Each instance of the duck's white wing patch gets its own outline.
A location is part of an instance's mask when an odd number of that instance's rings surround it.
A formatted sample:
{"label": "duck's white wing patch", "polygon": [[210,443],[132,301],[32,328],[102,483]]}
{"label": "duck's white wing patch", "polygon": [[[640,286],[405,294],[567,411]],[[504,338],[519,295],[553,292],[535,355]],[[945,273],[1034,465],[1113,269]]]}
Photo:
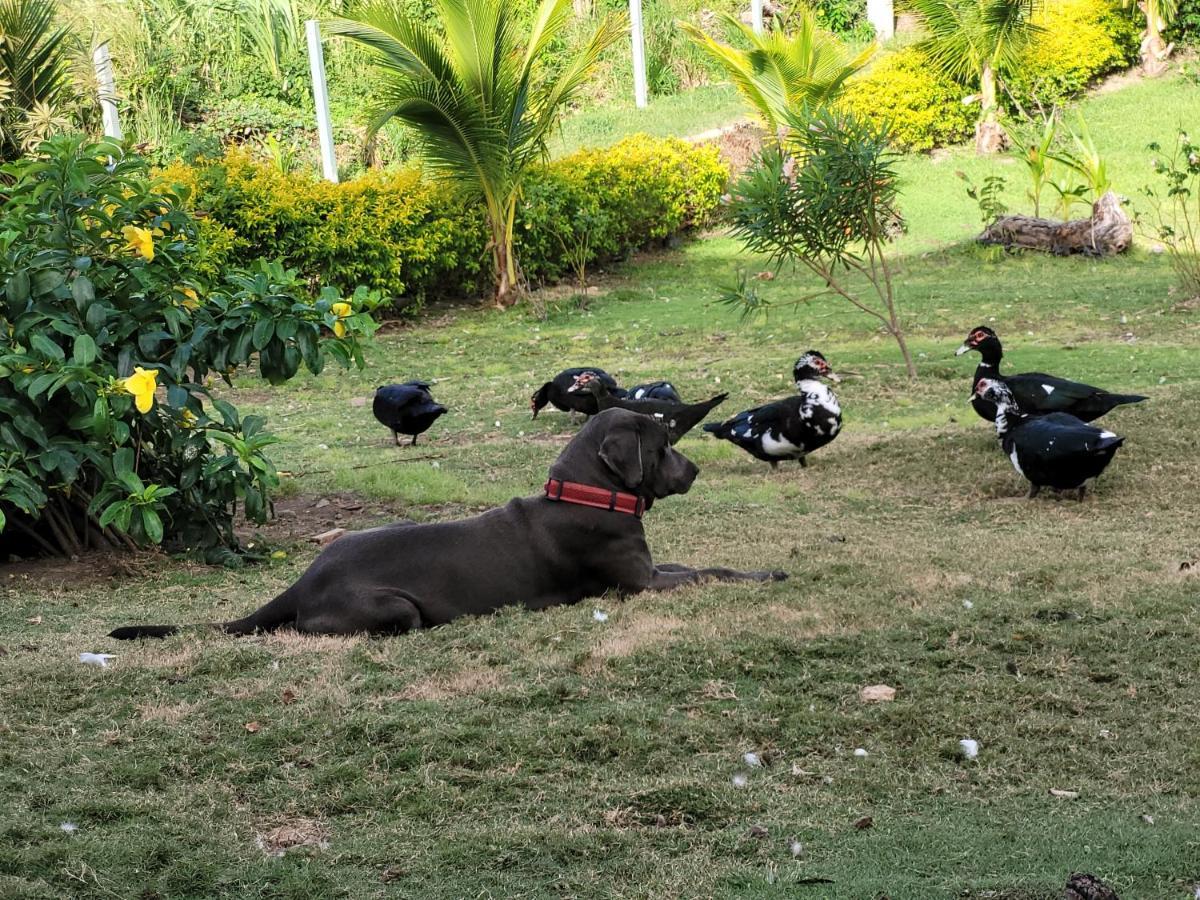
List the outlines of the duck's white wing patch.
{"label": "duck's white wing patch", "polygon": [[1116,434],[1112,432],[1108,431],[1101,431],[1099,438],[1115,438]]}
{"label": "duck's white wing patch", "polygon": [[1055,387],[1051,385],[1046,384],[1042,384],[1041,386],[1048,396],[1054,393]]}
{"label": "duck's white wing patch", "polygon": [[1023,477],[1026,477],[1020,465],[1018,458],[1017,450],[1014,448],[1009,455],[1012,463],[1017,473]]}
{"label": "duck's white wing patch", "polygon": [[777,440],[769,433],[765,433],[761,439],[762,450],[769,455],[783,457],[795,455],[803,452],[803,448],[794,444],[782,436]]}

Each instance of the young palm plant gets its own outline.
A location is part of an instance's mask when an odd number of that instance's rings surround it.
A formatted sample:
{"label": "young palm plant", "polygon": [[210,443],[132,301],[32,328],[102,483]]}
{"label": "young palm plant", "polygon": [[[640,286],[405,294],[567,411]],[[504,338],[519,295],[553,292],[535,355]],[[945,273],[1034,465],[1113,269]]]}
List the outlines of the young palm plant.
{"label": "young palm plant", "polygon": [[543,0],[533,15],[528,34],[521,36],[511,3],[501,0],[433,0],[434,18],[445,27],[441,34],[391,0],[366,0],[349,17],[332,20],[331,30],[373,49],[382,76],[370,134],[395,117],[417,130],[426,163],[438,174],[476,189],[486,205],[495,273],[495,299],[498,307],[514,304],[522,291],[513,237],[515,213],[527,172],[546,155],[546,139],[558,122],[563,106],[576,95],[603,52],[626,31],[621,16],[606,17],[579,49],[551,73],[543,71],[546,49],[564,33],[572,14],[572,0]]}
{"label": "young palm plant", "polygon": [[68,126],[69,122],[62,114],[62,106],[74,98],[70,73],[73,57],[73,37],[67,29],[56,23],[56,7],[52,0],[0,0],[0,83],[4,88],[0,103],[0,161],[13,159],[51,134]]}
{"label": "young palm plant", "polygon": [[1003,147],[1004,133],[999,121],[997,97],[997,78],[1017,63],[1022,52],[1042,29],[1031,21],[1031,13],[1037,0],[912,0],[913,7],[923,21],[927,35],[918,45],[932,64],[957,81],[977,88],[980,113],[976,128],[976,149],[979,154],[993,154]]}
{"label": "young palm plant", "polygon": [[[865,66],[876,50],[874,44],[854,55],[832,34],[820,28],[812,11],[801,5],[788,20],[793,27],[789,32],[775,26],[760,36],[728,13],[721,16],[731,43],[721,43],[690,23],[682,22],[680,26],[700,49],[721,67],[744,99],[755,109],[771,132],[777,134],[785,127],[788,116],[804,107],[815,109],[829,104],[840,94],[847,80]],[[751,49],[745,50],[732,46],[733,42],[748,43]]]}
{"label": "young palm plant", "polygon": [[1162,33],[1174,20],[1178,11],[1179,0],[1124,0],[1124,6],[1136,5],[1143,13],[1147,25],[1142,35],[1140,50],[1143,72],[1146,76],[1155,77],[1162,75],[1167,69],[1166,61],[1173,47],[1165,42]]}

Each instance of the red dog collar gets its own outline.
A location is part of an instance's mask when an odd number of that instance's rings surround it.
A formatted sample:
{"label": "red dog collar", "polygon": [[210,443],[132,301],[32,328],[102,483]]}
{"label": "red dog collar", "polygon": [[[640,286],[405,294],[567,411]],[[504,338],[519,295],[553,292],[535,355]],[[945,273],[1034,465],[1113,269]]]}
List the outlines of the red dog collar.
{"label": "red dog collar", "polygon": [[549,479],[544,487],[547,499],[619,512],[641,518],[645,509],[645,500],[638,496],[580,483]]}

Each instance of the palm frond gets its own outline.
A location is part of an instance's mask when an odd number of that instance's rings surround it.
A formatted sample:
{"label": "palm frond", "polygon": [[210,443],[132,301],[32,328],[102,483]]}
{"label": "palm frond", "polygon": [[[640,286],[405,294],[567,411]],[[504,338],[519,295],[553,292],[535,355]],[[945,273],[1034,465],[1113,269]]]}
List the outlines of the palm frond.
{"label": "palm frond", "polygon": [[391,72],[417,79],[429,78],[439,81],[447,80],[453,77],[453,69],[436,34],[424,25],[404,15],[396,5],[384,0],[368,0],[343,17],[331,19],[324,23],[329,33],[349,38],[375,51],[376,63]]}
{"label": "palm frond", "polygon": [[[693,25],[681,23],[683,30],[700,49],[722,68],[737,90],[758,112],[770,129],[775,130],[787,120],[789,113],[804,107],[814,108],[831,102],[839,94],[848,78],[863,67],[875,52],[874,45],[852,56],[834,36],[820,28],[812,11],[802,7],[792,18],[793,29],[787,33],[775,26],[761,36],[729,14],[719,16],[731,43],[721,43]],[[749,45],[749,50],[733,46],[734,42]]]}

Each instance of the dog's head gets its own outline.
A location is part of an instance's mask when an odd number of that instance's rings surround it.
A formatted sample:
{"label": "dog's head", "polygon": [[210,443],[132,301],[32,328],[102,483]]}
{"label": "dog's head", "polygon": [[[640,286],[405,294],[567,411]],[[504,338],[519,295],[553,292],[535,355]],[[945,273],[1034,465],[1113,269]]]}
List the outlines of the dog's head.
{"label": "dog's head", "polygon": [[550,478],[586,483],[635,494],[645,499],[648,508],[655,499],[688,492],[698,473],[698,466],[670,446],[667,429],[652,417],[620,409],[610,409],[593,416],[562,452],[551,468]]}

